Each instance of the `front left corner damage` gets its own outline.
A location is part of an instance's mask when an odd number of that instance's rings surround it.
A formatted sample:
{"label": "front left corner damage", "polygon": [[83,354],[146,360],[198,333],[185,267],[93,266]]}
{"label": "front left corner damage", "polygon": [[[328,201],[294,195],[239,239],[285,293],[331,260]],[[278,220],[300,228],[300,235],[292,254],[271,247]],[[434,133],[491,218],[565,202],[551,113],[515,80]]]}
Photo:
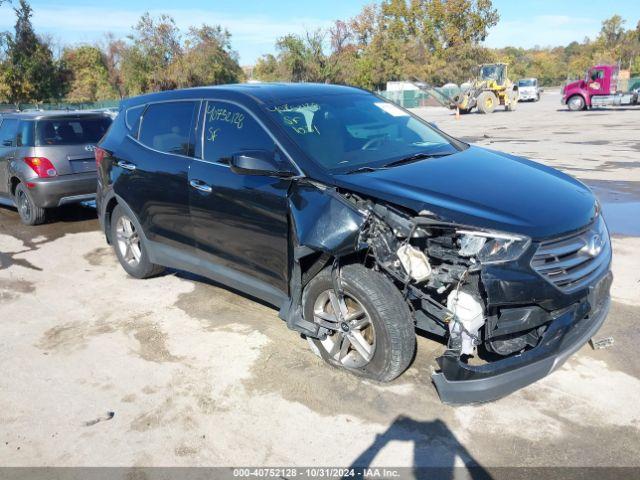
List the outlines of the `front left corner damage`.
{"label": "front left corner damage", "polygon": [[[302,292],[307,282],[333,259],[337,259],[354,253],[361,249],[360,238],[362,230],[367,220],[367,213],[357,209],[356,205],[350,202],[334,189],[308,182],[297,182],[292,185],[289,195],[288,204],[292,230],[290,296],[280,310],[279,317],[287,322],[288,327],[314,338],[322,337],[326,331],[319,325],[304,319],[302,301]],[[304,272],[300,262],[308,258],[312,259]]]}

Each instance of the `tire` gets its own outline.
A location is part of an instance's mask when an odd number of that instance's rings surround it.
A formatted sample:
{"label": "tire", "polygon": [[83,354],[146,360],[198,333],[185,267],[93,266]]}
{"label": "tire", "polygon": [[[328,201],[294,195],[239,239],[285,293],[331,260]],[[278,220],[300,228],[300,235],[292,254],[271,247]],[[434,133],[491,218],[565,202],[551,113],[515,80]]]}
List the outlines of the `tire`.
{"label": "tire", "polygon": [[111,238],[116,255],[123,269],[131,276],[135,278],[142,279],[153,277],[159,275],[164,271],[164,267],[154,264],[150,262],[144,236],[140,235],[141,229],[140,225],[137,219],[133,218],[118,204],[112,213],[110,226],[111,230]]}
{"label": "tire", "polygon": [[16,187],[14,197],[15,203],[22,222],[27,225],[37,225],[45,223],[46,219],[46,209],[35,205],[32,197],[27,188],[20,182]]}
{"label": "tire", "polygon": [[484,114],[488,114],[493,112],[498,104],[498,100],[495,94],[489,91],[485,91],[480,94],[477,101],[477,105],[478,111]]}
{"label": "tire", "polygon": [[584,98],[580,95],[572,95],[567,101],[567,105],[569,110],[572,111],[579,111],[584,110],[586,106]]}
{"label": "tire", "polygon": [[[344,304],[353,320],[341,323],[342,330],[335,332],[324,340],[308,339],[313,350],[332,366],[344,369],[356,375],[380,382],[388,382],[396,378],[405,371],[413,359],[416,344],[415,331],[410,311],[400,292],[393,283],[380,273],[370,270],[358,264],[344,266],[341,270],[342,285],[345,297]],[[334,292],[331,271],[331,266],[323,270],[308,283],[303,295],[304,318],[311,322],[320,310],[325,317],[333,311],[331,298],[326,299],[327,292]],[[361,354],[364,339],[369,348],[367,359]],[[348,323],[349,333],[345,333],[344,323]],[[363,310],[363,315],[357,316],[358,309]],[[345,342],[347,342],[346,353],[342,352]],[[359,328],[358,323],[367,325]],[[326,310],[320,306],[326,303]],[[334,293],[334,300],[339,301]]]}

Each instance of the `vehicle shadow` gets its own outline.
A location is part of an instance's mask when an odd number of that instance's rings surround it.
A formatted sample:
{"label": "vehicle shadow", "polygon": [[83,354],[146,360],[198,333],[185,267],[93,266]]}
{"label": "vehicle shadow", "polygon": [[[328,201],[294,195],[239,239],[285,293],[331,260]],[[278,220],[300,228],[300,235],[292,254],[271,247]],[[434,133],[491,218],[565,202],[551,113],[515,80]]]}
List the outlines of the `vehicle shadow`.
{"label": "vehicle shadow", "polygon": [[[492,478],[489,472],[478,463],[469,452],[457,439],[442,420],[424,421],[418,421],[402,415],[396,418],[384,433],[377,435],[373,443],[352,462],[350,469],[354,469],[357,478],[365,478],[376,474],[367,471],[371,466],[375,458],[383,448],[393,441],[408,442],[413,442],[413,465],[408,472],[402,472],[400,476],[415,479],[425,478],[441,480],[448,480],[456,478],[464,478],[488,480]],[[456,457],[460,460],[456,467]]]}

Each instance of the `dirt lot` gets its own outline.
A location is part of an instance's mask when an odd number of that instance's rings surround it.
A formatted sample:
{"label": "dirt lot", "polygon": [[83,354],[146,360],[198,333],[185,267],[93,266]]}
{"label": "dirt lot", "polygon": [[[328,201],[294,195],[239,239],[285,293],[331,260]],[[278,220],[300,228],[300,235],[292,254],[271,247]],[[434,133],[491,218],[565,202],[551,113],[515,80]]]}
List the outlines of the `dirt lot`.
{"label": "dirt lot", "polygon": [[105,243],[92,209],[80,207],[62,211],[58,222],[35,228],[22,227],[14,209],[0,208],[0,464],[25,466],[314,465],[348,465],[358,459],[382,466],[448,466],[474,462],[483,466],[592,465],[613,466],[640,465],[640,362],[638,358],[640,303],[640,109],[570,113],[560,108],[558,93],[548,92],[540,103],[522,104],[515,113],[498,112],[488,116],[472,114],[457,120],[448,110],[433,108],[418,110],[444,130],[469,142],[526,156],[561,169],[591,184],[601,197],[614,237],[614,301],[611,313],[599,336],[614,335],[615,345],[604,351],[585,347],[555,374],[502,400],[490,404],[453,408],[440,404],[429,377],[440,345],[420,337],[415,361],[407,373],[388,387],[367,383],[327,367],[277,317],[276,311],[210,283],[179,272],[143,282],[128,278]]}

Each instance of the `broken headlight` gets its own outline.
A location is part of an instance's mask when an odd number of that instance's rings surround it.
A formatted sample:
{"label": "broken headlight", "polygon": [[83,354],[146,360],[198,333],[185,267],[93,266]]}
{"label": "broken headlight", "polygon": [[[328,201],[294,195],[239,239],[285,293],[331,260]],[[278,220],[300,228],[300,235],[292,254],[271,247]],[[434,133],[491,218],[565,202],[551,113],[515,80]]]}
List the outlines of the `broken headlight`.
{"label": "broken headlight", "polygon": [[458,230],[460,248],[458,252],[461,256],[468,257],[474,257],[483,264],[508,262],[516,260],[526,251],[530,244],[529,237],[499,232],[464,230]]}

